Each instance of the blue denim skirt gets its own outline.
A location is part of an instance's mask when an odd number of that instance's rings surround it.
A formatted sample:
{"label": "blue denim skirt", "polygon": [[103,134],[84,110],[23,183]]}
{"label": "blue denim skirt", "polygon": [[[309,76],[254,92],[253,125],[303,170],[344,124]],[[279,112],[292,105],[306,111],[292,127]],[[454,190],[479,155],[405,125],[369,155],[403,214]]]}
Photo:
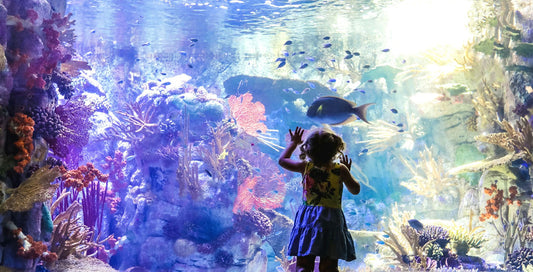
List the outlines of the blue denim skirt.
{"label": "blue denim skirt", "polygon": [[342,209],[332,208],[320,206],[311,206],[303,205],[298,208],[291,234],[287,252],[288,256],[304,256],[311,255],[328,257],[332,259],[342,259],[347,261],[351,261],[356,259],[354,244],[353,240],[348,230]]}

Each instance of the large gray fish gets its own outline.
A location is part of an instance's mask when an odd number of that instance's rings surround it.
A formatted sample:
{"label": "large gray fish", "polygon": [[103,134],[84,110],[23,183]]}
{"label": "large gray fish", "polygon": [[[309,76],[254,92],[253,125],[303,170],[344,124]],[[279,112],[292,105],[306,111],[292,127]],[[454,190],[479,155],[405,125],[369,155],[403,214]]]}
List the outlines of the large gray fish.
{"label": "large gray fish", "polygon": [[317,99],[312,103],[307,112],[307,116],[323,124],[338,125],[342,125],[357,120],[357,117],[365,122],[369,123],[366,118],[366,112],[368,107],[375,103],[370,103],[358,106],[353,102],[339,97],[329,96],[325,96]]}

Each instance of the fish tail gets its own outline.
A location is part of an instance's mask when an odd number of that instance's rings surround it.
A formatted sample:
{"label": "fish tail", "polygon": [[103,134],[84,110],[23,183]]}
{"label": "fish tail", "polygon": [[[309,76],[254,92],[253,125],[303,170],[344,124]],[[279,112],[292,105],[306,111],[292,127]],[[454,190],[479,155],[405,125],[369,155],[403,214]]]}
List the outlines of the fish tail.
{"label": "fish tail", "polygon": [[375,104],[376,103],[369,103],[356,107],[354,107],[354,114],[358,116],[361,120],[367,123],[369,123],[367,119],[366,120],[366,115],[367,109],[368,107]]}

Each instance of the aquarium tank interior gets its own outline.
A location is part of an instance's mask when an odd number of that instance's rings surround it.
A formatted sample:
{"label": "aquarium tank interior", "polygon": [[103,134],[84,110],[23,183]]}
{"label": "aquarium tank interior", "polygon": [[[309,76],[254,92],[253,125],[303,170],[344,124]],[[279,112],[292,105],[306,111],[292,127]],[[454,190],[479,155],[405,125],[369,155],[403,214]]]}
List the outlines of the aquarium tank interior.
{"label": "aquarium tank interior", "polygon": [[[345,140],[344,154],[353,160],[350,172],[361,184],[361,194],[353,195],[346,190],[341,201],[347,227],[355,243],[356,261],[339,261],[339,271],[533,271],[533,2],[524,0],[0,0],[0,271],[257,272],[295,272],[295,259],[286,253],[295,214],[302,202],[302,174],[281,169],[278,160],[297,126],[307,131],[328,127]],[[313,102],[322,97],[357,106],[371,103],[366,112],[366,122],[349,110],[340,122],[318,120],[307,113]],[[339,112],[340,104],[316,109],[327,118]],[[298,160],[299,148],[291,158]]]}

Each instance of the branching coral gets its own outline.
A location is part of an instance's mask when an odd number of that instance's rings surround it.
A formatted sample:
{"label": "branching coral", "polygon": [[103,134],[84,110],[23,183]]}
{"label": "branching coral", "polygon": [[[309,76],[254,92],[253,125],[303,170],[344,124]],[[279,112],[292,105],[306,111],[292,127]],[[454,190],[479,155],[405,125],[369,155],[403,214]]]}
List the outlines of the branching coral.
{"label": "branching coral", "polygon": [[2,214],[9,210],[19,212],[28,210],[32,208],[34,203],[47,201],[52,198],[58,187],[58,184],[51,184],[60,174],[58,167],[50,168],[48,166],[44,166],[36,171],[18,187],[13,189],[5,189],[5,194],[10,196],[0,204],[0,214]]}
{"label": "branching coral", "polygon": [[266,120],[264,105],[260,102],[251,103],[253,97],[251,93],[246,93],[238,97],[231,95],[228,99],[231,114],[236,121],[238,127],[242,129],[247,134],[256,138],[263,143],[277,151],[284,148],[272,142],[275,138],[270,135],[270,132],[277,131],[268,129],[265,124],[261,122]]}
{"label": "branching coral", "polygon": [[400,155],[399,157],[402,162],[411,172],[413,176],[409,181],[399,183],[417,194],[431,198],[436,196],[441,192],[444,187],[455,185],[452,177],[445,173],[442,162],[436,161],[433,157],[432,152],[426,147],[424,151],[419,153],[419,159],[416,163]]}
{"label": "branching coral", "polygon": [[179,183],[180,187],[180,195],[183,196],[187,191],[194,200],[201,196],[202,192],[199,182],[198,164],[191,163],[193,146],[192,144],[187,144],[187,147],[182,149],[181,156],[179,157],[177,170],[176,171],[177,179]]}
{"label": "branching coral", "polygon": [[13,157],[17,161],[17,165],[14,168],[15,171],[20,174],[24,171],[24,167],[31,161],[31,154],[34,148],[33,143],[34,122],[31,118],[26,115],[22,113],[16,113],[12,118],[9,124],[9,130],[16,135],[17,135],[18,139],[14,144],[18,149],[18,153]]}
{"label": "branching coral", "polygon": [[50,251],[55,252],[60,260],[65,259],[70,255],[75,253],[79,254],[89,249],[89,240],[92,234],[89,228],[83,225],[78,223],[79,218],[76,215],[82,210],[82,206],[78,202],[74,202],[67,210],[57,216],[54,220],[54,229],[50,243]]}
{"label": "branching coral", "polygon": [[236,157],[233,149],[235,148],[235,137],[231,136],[231,132],[235,126],[230,122],[219,122],[216,127],[209,127],[209,131],[210,141],[206,145],[200,146],[200,150],[203,160],[209,165],[215,179],[219,179],[223,178],[223,172],[226,167],[236,168]]}
{"label": "branching coral", "polygon": [[113,192],[118,192],[127,187],[128,185],[127,181],[125,180],[124,169],[126,165],[126,161],[124,160],[124,156],[122,152],[117,149],[114,154],[114,157],[108,156],[104,157],[106,162],[101,167],[109,171],[108,177],[109,175],[109,181],[111,181],[112,185]]}
{"label": "branching coral", "polygon": [[483,128],[491,125],[498,120],[498,113],[500,105],[502,105],[501,101],[502,101],[501,97],[498,97],[495,93],[498,86],[490,86],[485,79],[482,80],[483,87],[478,89],[477,93],[472,100],[475,109],[479,116],[480,121],[477,123]]}
{"label": "branching coral", "polygon": [[526,118],[522,117],[516,123],[515,128],[507,120],[499,121],[498,122],[505,132],[494,133],[486,135],[480,135],[475,137],[476,141],[484,142],[500,146],[501,147],[510,152],[510,153],[502,157],[488,161],[479,161],[457,167],[449,170],[448,174],[453,175],[468,171],[474,172],[487,170],[496,166],[507,164],[512,161],[523,159],[530,164],[533,163],[533,130],[530,124]]}
{"label": "branching coral", "polygon": [[486,240],[484,237],[484,230],[478,227],[472,229],[468,229],[455,223],[454,224],[446,228],[448,231],[451,247],[453,248],[457,255],[466,256],[469,250],[473,248],[480,248]]}

